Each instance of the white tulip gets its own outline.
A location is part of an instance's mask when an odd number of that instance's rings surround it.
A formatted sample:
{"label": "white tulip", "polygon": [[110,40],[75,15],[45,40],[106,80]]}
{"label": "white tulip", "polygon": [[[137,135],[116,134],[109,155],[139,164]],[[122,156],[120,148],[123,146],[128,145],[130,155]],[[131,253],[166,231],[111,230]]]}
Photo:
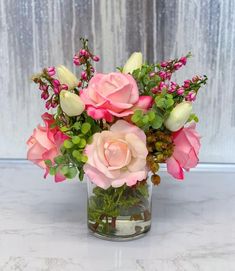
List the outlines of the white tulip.
{"label": "white tulip", "polygon": [[187,121],[189,117],[192,112],[192,103],[190,102],[184,101],[177,105],[171,112],[169,116],[166,120],[164,124],[167,129],[173,132],[177,131],[183,127]]}
{"label": "white tulip", "polygon": [[65,84],[67,85],[69,90],[73,89],[78,86],[79,81],[75,75],[68,69],[64,66],[62,65],[58,65],[60,66],[56,67],[56,74],[61,84]]}
{"label": "white tulip", "polygon": [[62,90],[60,93],[60,105],[63,111],[64,112],[69,116],[71,117],[80,115],[84,110],[85,109],[85,105],[81,99],[78,95],[65,90]]}
{"label": "white tulip", "polygon": [[123,71],[122,72],[126,74],[128,73],[132,73],[135,70],[139,68],[141,68],[142,64],[142,53],[140,52],[134,52],[129,58],[123,68]]}

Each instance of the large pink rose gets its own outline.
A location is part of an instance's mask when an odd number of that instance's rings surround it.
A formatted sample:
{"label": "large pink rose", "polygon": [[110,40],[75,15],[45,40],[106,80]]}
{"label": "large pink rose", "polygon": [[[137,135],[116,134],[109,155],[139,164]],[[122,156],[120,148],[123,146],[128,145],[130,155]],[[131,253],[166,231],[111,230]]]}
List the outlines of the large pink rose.
{"label": "large pink rose", "polygon": [[85,152],[88,157],[88,161],[84,166],[84,171],[93,183],[102,188],[106,189],[111,186],[115,187],[119,187],[126,183],[129,186],[135,185],[137,181],[141,181],[146,178],[147,174],[146,165],[146,159],[148,152],[146,146],[146,137],[143,131],[137,127],[123,120],[119,120],[111,126],[110,131],[104,131],[94,134],[92,144],[86,146]]}
{"label": "large pink rose", "polygon": [[104,119],[110,122],[113,120],[113,116],[119,117],[124,117],[133,114],[134,110],[138,108],[143,110],[147,110],[152,104],[152,97],[148,96],[139,96],[138,88],[136,82],[132,76],[128,74],[123,74],[119,72],[112,72],[114,73],[105,74],[97,73],[90,81],[87,88],[82,90],[80,93],[81,98],[86,105],[88,115],[95,119]]}
{"label": "large pink rose", "polygon": [[174,149],[173,155],[166,161],[167,165],[167,171],[175,178],[179,179],[183,179],[184,178],[184,174],[183,169],[187,171],[194,167],[198,164],[199,158],[198,160],[198,155],[200,147],[200,137],[196,131],[195,128],[196,124],[192,124],[187,127],[185,127],[177,132],[173,133],[173,141],[175,146]]}
{"label": "large pink rose", "polygon": [[[33,134],[28,140],[27,144],[29,148],[27,155],[27,159],[33,162],[33,163],[46,170],[44,177],[46,177],[48,173],[48,167],[45,165],[44,160],[51,160],[52,162],[55,157],[59,155],[60,151],[60,147],[64,140],[69,138],[56,128],[50,128],[54,121],[53,115],[46,113],[42,114],[42,118],[45,124],[45,127],[38,125],[38,127],[34,129]],[[55,176],[55,181],[58,182],[65,180],[65,177],[57,173]]]}

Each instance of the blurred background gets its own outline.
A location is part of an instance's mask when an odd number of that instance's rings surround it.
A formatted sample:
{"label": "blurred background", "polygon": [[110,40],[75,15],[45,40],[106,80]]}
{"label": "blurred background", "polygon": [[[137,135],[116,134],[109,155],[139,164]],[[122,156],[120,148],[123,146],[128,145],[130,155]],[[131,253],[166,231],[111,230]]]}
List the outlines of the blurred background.
{"label": "blurred background", "polygon": [[187,66],[177,73],[177,80],[189,79],[195,74],[207,74],[209,78],[207,87],[202,89],[195,104],[194,109],[199,117],[198,129],[202,136],[202,142],[201,161],[212,163],[235,163],[235,31],[235,0],[117,0],[113,1],[104,0],[0,0],[0,118],[1,122],[0,145],[0,158],[5,159],[26,158],[26,140],[31,134],[34,127],[41,121],[40,116],[44,110],[39,91],[30,81],[31,75],[39,71],[46,66],[63,64],[75,71],[72,61],[73,55],[80,46],[80,36],[87,37],[93,50],[101,59],[96,68],[100,71],[107,72],[112,71],[118,66],[122,66],[132,51],[142,51],[146,60],[150,62],[178,57],[190,51],[195,55],[190,60]]}

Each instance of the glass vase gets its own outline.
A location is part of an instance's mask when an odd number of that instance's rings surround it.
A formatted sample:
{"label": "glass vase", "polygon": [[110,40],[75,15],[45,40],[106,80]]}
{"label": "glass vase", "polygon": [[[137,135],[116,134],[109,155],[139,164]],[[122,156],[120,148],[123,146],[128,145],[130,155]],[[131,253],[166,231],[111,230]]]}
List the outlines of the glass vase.
{"label": "glass vase", "polygon": [[110,187],[106,190],[97,186],[88,180],[87,182],[88,188],[88,201],[87,205],[88,227],[92,234],[102,239],[118,241],[135,239],[141,237],[149,231],[151,226],[152,184],[149,177],[147,180],[144,180],[131,187],[124,185],[118,188]]}

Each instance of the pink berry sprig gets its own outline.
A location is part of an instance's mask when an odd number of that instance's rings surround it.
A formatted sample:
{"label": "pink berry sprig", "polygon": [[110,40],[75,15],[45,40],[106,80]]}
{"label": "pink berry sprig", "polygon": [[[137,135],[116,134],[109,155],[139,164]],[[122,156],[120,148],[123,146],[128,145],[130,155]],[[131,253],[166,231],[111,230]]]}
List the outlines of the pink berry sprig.
{"label": "pink berry sprig", "polygon": [[82,46],[82,48],[74,55],[73,62],[76,66],[81,66],[82,68],[80,81],[81,81],[80,87],[85,87],[88,83],[94,74],[95,70],[92,64],[92,61],[97,62],[99,61],[99,57],[93,54],[90,50],[88,46],[88,40],[86,39],[81,38]]}
{"label": "pink berry sprig", "polygon": [[64,84],[61,84],[58,79],[55,78],[56,71],[55,67],[49,67],[43,69],[42,73],[39,74],[33,77],[32,79],[35,83],[39,85],[39,90],[41,90],[41,97],[45,102],[45,106],[47,110],[57,107],[59,103],[59,95],[62,89],[63,90],[67,90],[68,86]]}
{"label": "pink berry sprig", "polygon": [[159,70],[157,73],[160,78],[164,81],[168,80],[172,80],[171,79],[173,73],[181,68],[186,65],[187,61],[188,58],[191,57],[191,53],[190,52],[185,56],[180,57],[182,58],[172,60],[164,61],[160,62],[160,64],[157,64],[157,66]]}

